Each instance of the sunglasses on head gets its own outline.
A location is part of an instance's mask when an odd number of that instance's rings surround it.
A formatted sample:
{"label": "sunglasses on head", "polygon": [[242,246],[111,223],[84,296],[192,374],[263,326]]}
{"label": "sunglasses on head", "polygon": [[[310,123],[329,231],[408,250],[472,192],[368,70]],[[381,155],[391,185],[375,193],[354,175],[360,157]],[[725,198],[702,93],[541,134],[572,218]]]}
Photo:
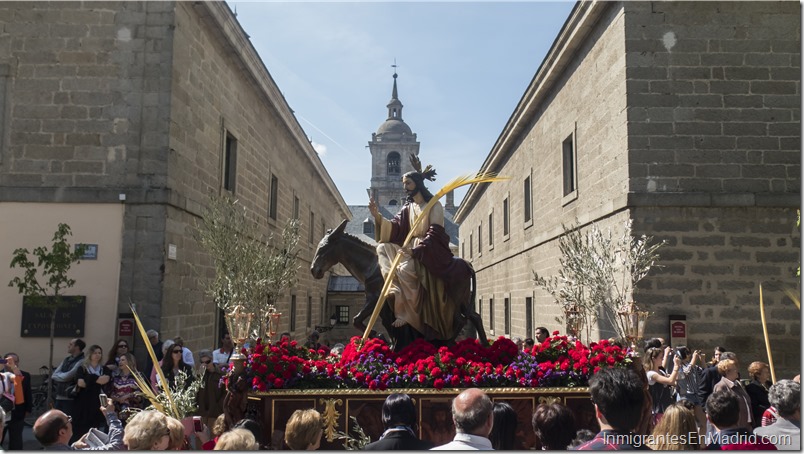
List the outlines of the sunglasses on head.
{"label": "sunglasses on head", "polygon": [[173,350],[172,353],[182,353],[182,350]]}

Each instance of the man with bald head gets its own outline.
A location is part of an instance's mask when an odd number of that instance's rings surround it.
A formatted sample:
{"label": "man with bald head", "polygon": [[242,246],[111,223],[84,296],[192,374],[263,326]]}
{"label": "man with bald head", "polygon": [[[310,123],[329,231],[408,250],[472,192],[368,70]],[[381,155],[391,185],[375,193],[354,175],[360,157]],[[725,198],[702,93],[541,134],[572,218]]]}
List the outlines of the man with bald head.
{"label": "man with bald head", "polygon": [[124,433],[122,425],[114,410],[114,404],[110,398],[106,407],[99,407],[106,418],[109,427],[107,444],[90,448],[83,436],[71,446],[69,442],[73,434],[72,417],[59,410],[50,410],[39,417],[34,424],[33,429],[34,436],[42,445],[45,450],[80,450],[87,449],[99,451],[115,451],[124,449],[123,435]]}
{"label": "man with bald head", "polygon": [[494,450],[488,437],[493,427],[493,403],[486,393],[477,388],[471,388],[462,392],[453,399],[452,406],[453,421],[456,429],[456,434],[452,441],[444,445],[433,448],[431,450]]}
{"label": "man with bald head", "polygon": [[73,450],[68,443],[73,434],[72,418],[60,410],[53,409],[40,416],[36,421],[33,427],[33,433],[37,440],[41,443],[45,450]]}

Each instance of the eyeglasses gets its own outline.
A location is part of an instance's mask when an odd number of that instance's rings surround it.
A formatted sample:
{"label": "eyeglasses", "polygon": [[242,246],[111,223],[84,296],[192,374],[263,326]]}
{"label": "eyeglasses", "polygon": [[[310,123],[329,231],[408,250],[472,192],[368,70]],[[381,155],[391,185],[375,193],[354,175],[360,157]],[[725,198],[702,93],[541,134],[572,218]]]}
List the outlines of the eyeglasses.
{"label": "eyeglasses", "polygon": [[67,419],[63,426],[60,429],[60,430],[65,428],[70,424],[72,423],[72,418],[70,415],[66,415],[67,417]]}
{"label": "eyeglasses", "polygon": [[182,350],[175,350],[171,352],[174,354],[178,353],[181,354],[182,352]]}
{"label": "eyeglasses", "polygon": [[118,345],[117,348],[126,348],[127,350],[128,346],[129,345],[120,344],[122,345]]}

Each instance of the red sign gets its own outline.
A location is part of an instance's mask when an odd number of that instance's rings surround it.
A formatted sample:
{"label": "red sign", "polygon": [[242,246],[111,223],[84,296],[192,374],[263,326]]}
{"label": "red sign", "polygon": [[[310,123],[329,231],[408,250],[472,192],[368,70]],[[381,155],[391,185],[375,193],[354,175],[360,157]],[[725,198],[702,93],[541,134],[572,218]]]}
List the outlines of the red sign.
{"label": "red sign", "polygon": [[129,337],[133,336],[134,332],[134,321],[126,319],[128,320],[122,320],[119,322],[118,333],[118,337]]}
{"label": "red sign", "polygon": [[671,337],[680,337],[682,338],[686,337],[686,323],[683,321],[677,321],[671,324]]}

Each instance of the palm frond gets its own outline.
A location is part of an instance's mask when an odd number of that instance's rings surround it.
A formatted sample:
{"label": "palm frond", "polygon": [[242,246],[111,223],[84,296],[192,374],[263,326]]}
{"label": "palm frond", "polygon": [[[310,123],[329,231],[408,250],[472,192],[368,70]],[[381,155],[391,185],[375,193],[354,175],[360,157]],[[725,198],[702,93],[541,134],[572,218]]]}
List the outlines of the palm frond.
{"label": "palm frond", "polygon": [[[146,331],[140,320],[136,310],[133,304],[130,304],[130,308],[132,312],[140,334],[151,358],[161,383],[168,383],[159,365],[159,361],[157,359],[147,335]],[[163,390],[166,396],[168,407],[167,412],[160,410],[164,413],[168,413],[175,418],[177,415],[174,402],[168,385]],[[147,385],[143,383],[147,390],[141,387],[138,381],[138,386],[143,393],[152,403],[156,401],[156,396],[152,391],[150,394],[154,399],[150,399],[148,392],[152,390]]]}

